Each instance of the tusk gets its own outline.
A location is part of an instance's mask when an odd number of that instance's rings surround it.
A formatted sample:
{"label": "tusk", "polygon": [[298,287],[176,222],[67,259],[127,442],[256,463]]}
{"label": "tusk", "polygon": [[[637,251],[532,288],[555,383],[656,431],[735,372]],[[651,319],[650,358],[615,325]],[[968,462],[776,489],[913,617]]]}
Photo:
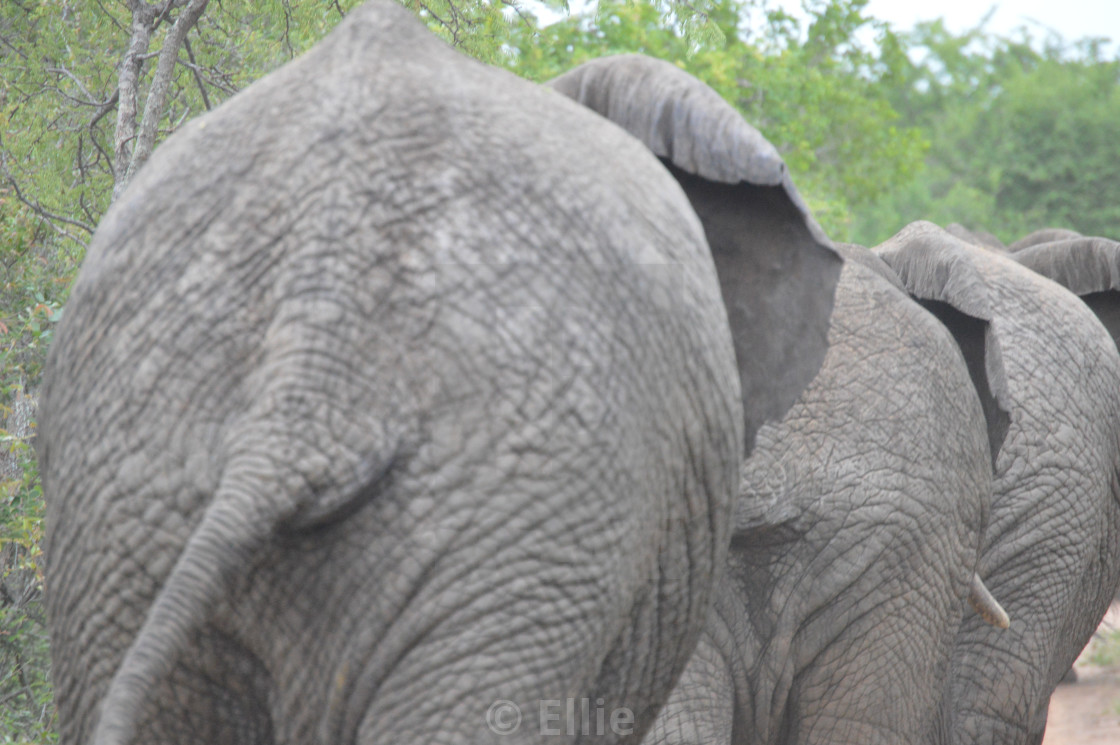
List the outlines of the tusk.
{"label": "tusk", "polygon": [[970,585],[969,602],[972,607],[981,617],[985,621],[996,628],[1007,629],[1010,624],[1008,615],[998,602],[991,594],[979,576],[974,573]]}

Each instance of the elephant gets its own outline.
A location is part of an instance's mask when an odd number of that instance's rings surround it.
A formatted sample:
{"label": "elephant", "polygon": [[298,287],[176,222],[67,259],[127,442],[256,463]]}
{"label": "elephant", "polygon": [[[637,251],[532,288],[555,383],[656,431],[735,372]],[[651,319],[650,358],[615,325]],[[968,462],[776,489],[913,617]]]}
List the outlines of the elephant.
{"label": "elephant", "polygon": [[[865,722],[843,733],[852,742],[944,739],[943,705],[950,652],[968,598],[996,624],[1006,624],[1005,614],[974,573],[991,489],[991,462],[1000,445],[985,417],[1007,416],[992,399],[984,376],[983,321],[961,315],[954,325],[960,341],[908,295],[883,261],[861,247],[841,246],[845,264],[837,287],[826,356],[820,371],[779,424],[765,424],[743,469],[728,563],[700,643],[644,744],[834,741],[840,720],[857,715]],[[765,140],[711,89],[672,65],[635,54],[593,60],[548,83],[635,134],[678,175],[703,223],[718,266],[722,247],[749,239],[755,218],[742,204],[728,199],[721,210],[692,174],[700,170],[724,182],[739,178],[772,191],[779,183],[803,211],[787,171],[763,170],[776,156],[737,175],[719,176],[732,157],[703,163],[691,151],[665,145],[663,138],[702,113],[723,125],[709,128],[738,144]],[[724,293],[734,292],[739,277],[721,271]],[[699,153],[735,152],[717,140]],[[915,467],[914,453],[931,454]]]}
{"label": "elephant", "polygon": [[[1081,298],[1097,316],[1120,349],[1120,298],[1116,295],[1120,287],[1120,275],[1116,272],[1120,264],[1120,243],[1106,238],[1082,236],[1074,232],[1060,229],[1048,229],[1031,235],[1040,238],[1057,237],[1055,241],[1027,244],[1014,254],[1015,261],[1060,284]],[[1077,671],[1071,667],[1061,682],[1068,683],[1077,681]]]}
{"label": "elephant", "polygon": [[1120,287],[1120,243],[1107,238],[1078,236],[1029,246],[1013,254],[1016,261],[1066,288],[1081,298],[1097,316],[1120,349],[1120,297],[1116,296]]}
{"label": "elephant", "polygon": [[1081,234],[1073,230],[1062,228],[1044,228],[1032,232],[1012,243],[1008,247],[1008,251],[1012,253],[1041,244],[1080,238]]}
{"label": "elephant", "polygon": [[997,251],[1005,253],[1010,249],[993,234],[984,230],[972,230],[958,223],[951,223],[945,227],[945,230],[952,235],[966,242],[991,249]]}
{"label": "elephant", "polygon": [[952,715],[955,743],[1040,743],[1043,736],[1050,696],[1103,617],[1120,581],[1120,507],[1118,485],[1120,462],[1120,356],[1109,334],[1092,312],[1069,291],[1009,258],[966,244],[928,222],[912,223],[874,251],[892,267],[912,296],[936,307],[948,306],[990,323],[983,340],[990,389],[1009,416],[995,467],[989,523],[985,534],[979,573],[1011,617],[1010,627],[1000,633],[966,616],[954,644],[951,681]]}
{"label": "elephant", "polygon": [[[559,726],[583,725],[590,702],[611,712],[603,743],[643,735],[669,694],[700,634],[727,546],[739,465],[761,423],[812,378],[824,357],[832,294],[842,261],[799,211],[771,214],[757,240],[731,245],[721,266],[744,272],[744,290],[719,278],[701,223],[677,182],[635,138],[561,95],[459,55],[393,2],[360,6],[312,50],[182,128],[159,147],[102,218],[76,282],[47,362],[37,445],[47,503],[46,594],[61,743],[552,742],[545,715],[582,703],[582,715]],[[814,298],[774,323],[772,295],[799,291]],[[757,297],[749,275],[762,260],[772,270]]]}
{"label": "elephant", "polygon": [[[834,256],[820,252],[792,252],[783,248],[791,240],[811,245],[833,245],[811,215],[776,148],[709,87],[671,63],[638,54],[622,54],[589,61],[549,81],[547,85],[588,108],[637,137],[677,179],[702,222],[716,267],[732,330],[744,401],[761,402],[745,414],[748,433],[753,433],[765,421],[781,418],[819,368],[821,360],[815,356],[807,366],[790,340],[812,338],[811,349],[823,350],[828,327],[807,325],[805,319],[829,314],[840,263],[832,263]],[[737,331],[761,323],[774,332],[765,346]],[[768,379],[767,368],[813,373],[783,374],[783,380]],[[825,285],[815,278],[825,271],[832,280]]]}
{"label": "elephant", "polygon": [[719,743],[948,743],[950,739],[947,715],[949,662],[957,629],[970,600],[996,626],[1006,626],[1006,615],[975,574],[991,491],[991,460],[1001,443],[990,440],[981,398],[989,397],[980,345],[987,324],[962,314],[952,319],[959,341],[933,315],[911,300],[879,259],[865,249],[847,248],[833,313],[828,352],[820,372],[782,421],[761,428],[753,455],[744,463],[726,573],[696,652],[644,745]]}

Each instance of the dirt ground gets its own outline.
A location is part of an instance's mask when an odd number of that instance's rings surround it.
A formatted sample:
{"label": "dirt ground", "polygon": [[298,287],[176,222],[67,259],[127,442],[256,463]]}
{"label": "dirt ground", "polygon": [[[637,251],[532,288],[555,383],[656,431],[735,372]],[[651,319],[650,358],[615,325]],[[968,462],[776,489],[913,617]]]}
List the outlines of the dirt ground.
{"label": "dirt ground", "polygon": [[[1060,685],[1051,700],[1043,745],[1120,745],[1120,666],[1104,668],[1091,665],[1088,660],[1094,645],[1095,639],[1086,649],[1075,664],[1078,674],[1077,683]],[[1101,626],[1101,630],[1120,628],[1120,603],[1114,603]]]}

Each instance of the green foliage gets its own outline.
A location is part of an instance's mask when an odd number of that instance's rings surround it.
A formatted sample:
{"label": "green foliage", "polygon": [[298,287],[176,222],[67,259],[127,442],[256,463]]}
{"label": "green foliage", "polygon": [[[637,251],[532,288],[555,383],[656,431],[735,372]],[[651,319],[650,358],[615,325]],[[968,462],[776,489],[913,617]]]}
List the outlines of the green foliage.
{"label": "green foliage", "polygon": [[[53,326],[60,313],[58,301],[46,298],[36,284],[24,276],[25,283],[2,295],[22,297],[23,308],[6,321],[0,321],[0,380],[5,381],[0,391],[0,742],[54,742],[47,636],[41,603],[42,576],[39,564],[44,504],[37,463],[31,444],[34,428],[33,405],[25,392],[25,381],[38,376]],[[65,284],[43,282],[45,289],[64,290]]]}
{"label": "green foliage", "polygon": [[1090,652],[1088,656],[1088,662],[1093,665],[1101,667],[1113,667],[1120,666],[1120,629],[1113,629],[1105,632],[1098,632],[1090,643]]}
{"label": "green foliage", "polygon": [[[465,3],[460,0],[400,0],[402,4],[420,17],[433,32],[471,56],[491,64],[498,62],[503,55],[503,45],[514,22],[504,11],[508,7],[515,10],[514,4],[508,5],[502,2]],[[517,16],[520,22],[532,23],[529,19]]]}
{"label": "green foliage", "polygon": [[32,404],[26,390],[39,377],[52,332],[61,315],[61,307],[77,260],[75,252],[61,249],[49,238],[42,223],[35,220],[8,195],[0,198],[0,742],[46,743],[55,741],[46,630],[41,603],[41,577],[39,563],[44,506],[37,465],[31,443],[34,428]]}
{"label": "green foliage", "polygon": [[49,646],[41,607],[38,602],[31,606],[0,604],[0,743],[52,743],[58,740],[49,674]]}
{"label": "green foliage", "polygon": [[1110,171],[1120,155],[1120,62],[1101,60],[1099,46],[1090,41],[1066,46],[1055,40],[1041,46],[1024,32],[1016,40],[989,35],[978,28],[954,37],[938,21],[921,25],[901,40],[916,62],[901,64],[899,82],[888,94],[905,120],[929,134],[931,145],[924,178],[881,199],[857,215],[855,233],[870,245],[888,237],[912,219],[927,219],[943,225],[952,222],[991,231],[1008,243],[1042,226],[1069,227],[1086,234],[1120,237],[1120,187]]}
{"label": "green foliage", "polygon": [[12,385],[3,393],[10,394],[14,405],[0,405],[0,422],[6,421],[11,429],[0,429],[0,742],[46,743],[56,741],[49,672],[48,638],[41,599],[42,578],[40,561],[44,505],[38,470],[30,442],[33,430],[32,407],[19,385]]}
{"label": "green foliage", "polygon": [[[819,220],[836,238],[848,238],[850,211],[904,185],[920,170],[927,143],[919,129],[904,126],[882,90],[881,81],[897,76],[902,57],[897,39],[891,31],[861,14],[866,0],[835,0],[813,2],[806,34],[792,18],[779,11],[768,11],[759,0],[729,0],[710,10],[706,20],[718,33],[690,37],[660,3],[650,0],[602,0],[595,15],[578,16],[542,29],[515,29],[508,44],[517,51],[506,65],[522,76],[542,82],[593,57],[634,51],[672,61],[714,88],[778,147]],[[889,52],[867,48],[855,38],[864,29],[876,30]],[[750,20],[764,19],[760,32]]]}
{"label": "green foliage", "polygon": [[57,249],[53,255],[43,249],[51,244],[40,244],[40,250],[34,250],[35,243],[4,242],[8,236],[0,225],[0,268],[5,278],[0,284],[0,391],[7,391],[11,386],[38,379],[54,325],[61,317],[61,307],[76,265],[76,256]]}
{"label": "green foliage", "polygon": [[[58,740],[54,728],[54,713],[49,675],[48,639],[41,599],[42,576],[39,564],[44,506],[38,471],[27,433],[0,429],[0,742],[46,743]],[[0,406],[0,420],[16,421],[25,430],[32,425],[10,406]]]}
{"label": "green foliage", "polygon": [[[89,165],[98,148],[107,147],[105,130],[113,117],[104,117],[90,128],[80,115],[87,106],[107,98],[106,91],[112,88],[113,69],[105,66],[106,54],[82,55],[85,45],[97,48],[102,45],[106,27],[119,20],[94,16],[90,9],[61,11],[57,2],[0,3],[0,25],[7,43],[0,54],[0,130],[3,134],[2,164],[5,173],[25,187],[20,191],[48,212],[66,218],[58,222],[59,232],[84,231],[79,222],[87,226],[106,207],[112,178],[103,168],[91,167],[79,176],[75,172],[76,150],[80,145],[84,151],[83,166]],[[14,199],[6,199],[0,217],[5,223],[40,222]],[[35,223],[31,231],[41,239],[43,227]]]}
{"label": "green foliage", "polygon": [[[12,194],[28,204],[10,203],[0,219],[23,210],[32,222],[44,222],[64,243],[83,246],[110,202],[114,180],[114,154],[118,104],[118,67],[130,43],[131,15],[126,3],[101,0],[21,0],[0,4],[0,120],[0,163]],[[181,51],[165,107],[158,118],[161,140],[185,121],[217,105],[256,78],[305,50],[322,36],[359,0],[265,0],[222,0],[205,12]],[[157,27],[140,74],[138,109],[143,110],[158,53],[171,26],[170,19]]]}
{"label": "green foliage", "polygon": [[974,168],[992,179],[1000,223],[995,226],[1006,231],[1010,239],[1043,225],[1069,226],[1085,233],[1120,237],[1120,190],[1117,186],[1114,169],[1120,157],[1120,65],[1045,59],[1037,60],[1032,67],[1008,79],[994,100],[989,116],[976,126],[979,138],[993,146],[980,152],[981,158]]}

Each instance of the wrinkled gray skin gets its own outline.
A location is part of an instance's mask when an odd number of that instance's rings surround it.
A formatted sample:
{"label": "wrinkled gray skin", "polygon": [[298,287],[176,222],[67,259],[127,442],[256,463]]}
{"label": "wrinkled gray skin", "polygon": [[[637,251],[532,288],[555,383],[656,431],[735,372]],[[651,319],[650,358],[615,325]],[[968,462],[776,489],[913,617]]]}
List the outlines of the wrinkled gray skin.
{"label": "wrinkled gray skin", "polygon": [[1039,274],[1060,284],[1079,296],[1093,310],[1120,348],[1120,242],[1106,238],[1078,236],[1026,247],[1014,255],[1015,260]]}
{"label": "wrinkled gray skin", "polygon": [[[940,322],[908,297],[882,262],[863,248],[845,248],[845,266],[837,290],[826,358],[820,372],[781,422],[761,428],[753,455],[743,466],[727,572],[698,648],[645,745],[729,743],[902,743],[947,742],[947,671],[955,634],[962,617],[978,553],[991,485],[991,453],[983,410],[959,345]],[[983,334],[984,323],[961,316],[955,324],[969,334]]]}
{"label": "wrinkled gray skin", "polygon": [[[720,279],[722,295],[728,310],[740,373],[748,435],[765,421],[779,418],[785,413],[819,368],[827,327],[807,321],[829,313],[839,265],[834,254],[821,248],[831,244],[808,211],[776,149],[712,89],[671,63],[632,53],[590,61],[550,81],[548,85],[603,116],[637,137],[660,159],[681,184],[703,224]],[[763,339],[743,331],[761,325],[774,333]],[[778,379],[769,378],[767,370],[782,370]]]}
{"label": "wrinkled gray skin", "polygon": [[1088,308],[1070,292],[1007,258],[966,244],[928,223],[914,223],[875,250],[894,268],[912,296],[947,304],[990,323],[985,341],[988,376],[993,392],[1011,416],[996,463],[991,510],[979,571],[1012,620],[1009,630],[994,630],[974,616],[966,616],[956,640],[952,666],[953,726],[958,743],[1039,743],[1044,733],[1049,697],[1102,618],[1120,580],[1120,505],[1117,501],[1117,473],[1120,466],[1120,356],[1107,331]]}
{"label": "wrinkled gray skin", "polygon": [[[945,671],[974,570],[990,485],[992,454],[999,449],[999,411],[984,380],[983,322],[957,313],[961,347],[937,320],[910,299],[882,261],[862,248],[850,247],[841,277],[824,366],[781,424],[761,428],[756,451],[744,468],[729,567],[701,642],[646,743],[945,741]],[[549,83],[637,135],[680,179],[704,225],[716,262],[755,236],[768,217],[738,196],[755,190],[769,195],[771,208],[807,213],[774,149],[713,92],[670,64],[632,55],[594,60]],[[667,136],[691,129],[697,112],[711,112],[711,147],[674,147]],[[753,274],[720,271],[725,299],[746,287],[752,297],[771,290]],[[797,336],[795,306],[814,306],[811,284],[783,288],[792,336]],[[916,470],[914,453],[930,453]],[[986,401],[975,391],[970,366]],[[740,354],[740,374],[750,377]],[[739,181],[737,191],[720,185]]]}
{"label": "wrinkled gray skin", "polygon": [[1008,252],[1010,249],[997,237],[988,231],[982,230],[972,230],[958,223],[951,223],[945,227],[945,230],[952,235],[969,243],[1001,252]]}
{"label": "wrinkled gray skin", "polygon": [[[1120,349],[1120,243],[1107,238],[1082,236],[1072,231],[1060,229],[1047,229],[1031,234],[1028,238],[1044,241],[1037,243],[1029,242],[1013,255],[1015,260],[1047,278],[1059,283],[1079,296],[1098,317]],[[1068,683],[1077,681],[1076,670],[1071,667],[1061,682]],[[1052,237],[1057,240],[1044,242]]]}
{"label": "wrinkled gray skin", "polygon": [[1008,250],[1012,253],[1041,244],[1063,241],[1082,237],[1080,233],[1069,229],[1059,228],[1044,228],[1032,232],[1009,245]]}
{"label": "wrinkled gray skin", "polygon": [[[808,381],[820,363],[839,258],[809,238],[762,248],[788,260],[825,300],[798,310],[805,335],[772,344],[764,307],[732,337],[700,223],[678,185],[633,137],[557,94],[458,56],[396,4],[358,8],[319,46],[169,138],[107,214],[94,239],[53,347],[43,395],[40,454],[48,505],[46,564],[54,675],[63,743],[457,743],[565,741],[538,731],[539,701],[582,697],[633,710],[637,737],[647,728],[693,649],[708,608],[713,574],[724,561],[739,458],[755,433],[743,429],[788,392],[784,374]],[[520,706],[525,723],[502,738],[486,725],[487,709],[500,698]],[[744,406],[733,353],[755,339],[759,375]],[[750,311],[752,298],[730,295],[727,302]]]}

